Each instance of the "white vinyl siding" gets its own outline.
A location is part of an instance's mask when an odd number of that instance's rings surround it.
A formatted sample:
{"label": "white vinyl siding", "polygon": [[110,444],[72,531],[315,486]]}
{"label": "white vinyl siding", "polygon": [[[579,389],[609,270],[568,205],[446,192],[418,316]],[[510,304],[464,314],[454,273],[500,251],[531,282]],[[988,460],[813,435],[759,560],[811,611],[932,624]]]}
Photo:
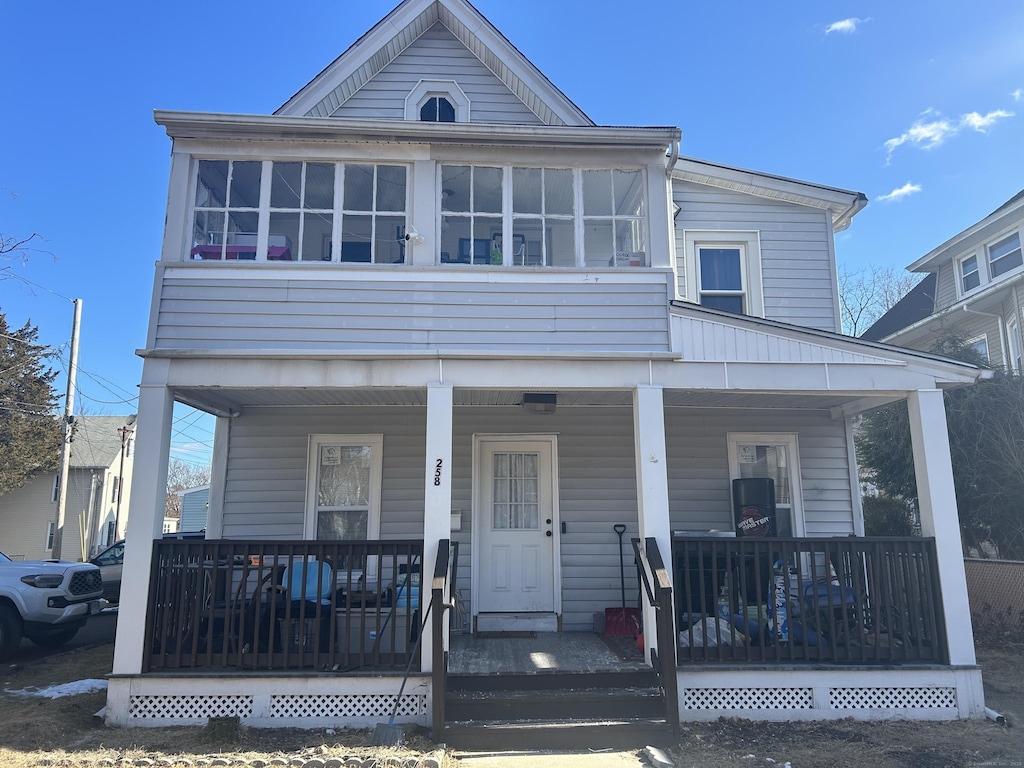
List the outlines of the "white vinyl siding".
{"label": "white vinyl siding", "polygon": [[943,265],[938,271],[936,279],[935,300],[935,309],[939,310],[949,306],[957,301],[960,291],[958,284],[959,279],[958,268],[952,261]]}
{"label": "white vinyl siding", "polygon": [[542,121],[471,52],[442,25],[435,24],[346,100],[327,115],[333,117],[404,120],[406,116],[405,98],[423,79],[456,81],[471,103],[471,122],[539,125]]}
{"label": "white vinyl siding", "polygon": [[758,233],[763,294],[763,317],[829,331],[836,331],[836,295],[830,246],[831,230],[827,212],[793,204],[768,200],[741,193],[716,189],[693,183],[673,181],[673,201],[681,208],[676,220],[678,291],[681,296],[689,296],[688,283],[695,279],[687,272],[685,234],[689,231],[709,232],[742,230]]}
{"label": "white vinyl siding", "polygon": [[425,278],[422,273],[390,272],[385,276],[311,266],[284,276],[233,264],[227,269],[209,269],[218,265],[198,264],[164,268],[153,346],[159,349],[274,349],[313,353],[375,349],[424,351],[438,348],[532,350],[668,351],[669,347],[666,284],[668,273],[645,270],[622,270],[622,276],[606,274],[597,282],[582,274],[526,273],[498,281],[490,276],[470,279],[456,275]]}
{"label": "white vinyl siding", "polygon": [[[628,523],[627,538],[638,534],[632,410],[624,407],[590,408],[559,407],[555,414],[536,420],[526,419],[519,408],[455,407],[453,419],[452,509],[462,509],[462,529],[452,534],[460,543],[459,589],[469,595],[472,530],[472,435],[478,433],[558,432],[559,506],[566,533],[561,535],[563,627],[566,631],[590,631],[593,615],[620,599],[618,541],[612,525]],[[385,539],[422,537],[423,525],[426,408],[411,407],[251,408],[233,422],[228,450],[224,511],[224,538],[297,539],[303,538],[308,435],[327,431],[383,434],[380,536]],[[854,531],[845,423],[831,420],[826,412],[679,408],[666,408],[667,451],[671,525],[674,530],[732,529],[731,492],[727,432],[794,432],[799,438],[804,512],[808,535],[846,535]],[[627,596],[636,596],[635,570],[627,566]]]}

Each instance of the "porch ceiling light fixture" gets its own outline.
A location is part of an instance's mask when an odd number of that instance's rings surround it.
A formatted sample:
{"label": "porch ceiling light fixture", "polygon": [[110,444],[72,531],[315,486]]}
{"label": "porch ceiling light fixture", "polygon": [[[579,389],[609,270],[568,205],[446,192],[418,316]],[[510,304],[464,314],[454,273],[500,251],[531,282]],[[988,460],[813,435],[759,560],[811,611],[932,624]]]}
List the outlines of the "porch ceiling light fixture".
{"label": "porch ceiling light fixture", "polygon": [[539,414],[552,414],[556,412],[557,399],[555,393],[524,393],[522,397],[521,405],[524,411],[528,413]]}

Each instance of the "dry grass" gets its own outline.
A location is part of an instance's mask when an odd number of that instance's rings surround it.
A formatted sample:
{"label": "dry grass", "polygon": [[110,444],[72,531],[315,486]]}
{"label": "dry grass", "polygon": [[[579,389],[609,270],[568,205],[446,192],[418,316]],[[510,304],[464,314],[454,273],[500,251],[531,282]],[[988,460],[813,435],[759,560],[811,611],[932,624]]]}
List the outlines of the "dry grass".
{"label": "dry grass", "polygon": [[[7,767],[98,765],[150,760],[191,762],[218,757],[234,762],[279,759],[287,761],[352,757],[403,758],[436,756],[444,766],[457,766],[457,754],[439,754],[422,732],[411,732],[401,748],[389,748],[370,745],[371,730],[324,731],[247,729],[224,721],[202,728],[107,729],[94,715],[106,702],[103,691],[53,700],[15,695],[9,692],[90,678],[103,678],[111,667],[112,645],[63,653],[42,661],[8,667],[0,675],[0,765]],[[1024,649],[1019,645],[979,651],[986,674],[987,703],[1007,715],[1011,725],[1001,726],[989,721],[926,723],[893,720],[884,722],[760,723],[732,720],[684,727],[679,745],[669,751],[678,768],[722,768],[726,766],[785,765],[788,760],[794,768],[987,768],[1024,765]]]}

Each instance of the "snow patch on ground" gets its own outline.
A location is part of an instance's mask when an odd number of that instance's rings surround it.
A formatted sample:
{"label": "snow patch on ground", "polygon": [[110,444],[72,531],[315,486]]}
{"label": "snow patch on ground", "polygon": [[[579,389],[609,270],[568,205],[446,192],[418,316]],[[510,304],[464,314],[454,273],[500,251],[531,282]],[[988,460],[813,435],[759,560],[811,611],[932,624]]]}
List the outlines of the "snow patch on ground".
{"label": "snow patch on ground", "polygon": [[107,689],[107,681],[98,679],[87,679],[39,689],[4,690],[4,693],[18,696],[33,697],[40,697],[54,699],[102,691]]}

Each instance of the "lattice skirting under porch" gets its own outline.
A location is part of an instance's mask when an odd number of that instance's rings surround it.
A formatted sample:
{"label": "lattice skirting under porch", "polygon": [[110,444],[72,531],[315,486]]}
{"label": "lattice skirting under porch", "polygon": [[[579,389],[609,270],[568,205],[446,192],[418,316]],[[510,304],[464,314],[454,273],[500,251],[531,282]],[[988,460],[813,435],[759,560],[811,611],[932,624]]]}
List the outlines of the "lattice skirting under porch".
{"label": "lattice skirting under porch", "polygon": [[[320,677],[298,678],[273,678],[196,676],[179,678],[138,676],[111,678],[108,684],[107,723],[121,726],[163,726],[206,723],[210,718],[237,717],[243,724],[259,727],[371,727],[388,719],[392,713],[401,679],[392,677],[360,678]],[[410,679],[398,703],[395,722],[429,724],[429,678]]]}
{"label": "lattice skirting under porch", "polygon": [[680,720],[685,721],[709,721],[723,716],[762,720],[879,719],[886,718],[945,720],[982,716],[984,709],[980,670],[973,668],[929,668],[877,670],[863,669],[839,670],[799,670],[731,669],[705,670],[690,668],[679,674]]}

